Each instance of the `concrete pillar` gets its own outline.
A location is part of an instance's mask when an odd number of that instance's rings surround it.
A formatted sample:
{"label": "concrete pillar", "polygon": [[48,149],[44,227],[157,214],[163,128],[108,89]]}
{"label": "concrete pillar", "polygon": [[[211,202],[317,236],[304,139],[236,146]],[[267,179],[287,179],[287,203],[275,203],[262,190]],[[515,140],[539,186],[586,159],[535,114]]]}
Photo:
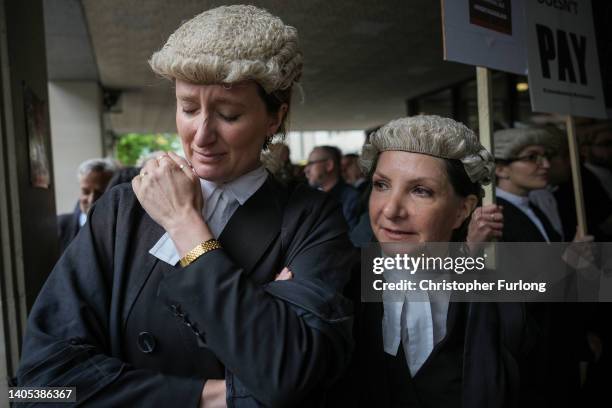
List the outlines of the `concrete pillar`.
{"label": "concrete pillar", "polygon": [[5,406],[8,400],[7,389],[7,378],[15,374],[19,359],[21,344],[27,315],[42,285],[57,259],[59,251],[53,183],[53,163],[48,125],[49,121],[48,108],[46,58],[42,0],[16,1],[0,0],[0,277],[0,406]]}
{"label": "concrete pillar", "polygon": [[79,191],[76,173],[79,164],[87,159],[103,157],[102,114],[102,94],[99,84],[93,81],[53,81],[48,84],[54,170],[55,196],[57,214],[72,212],[78,197]]}

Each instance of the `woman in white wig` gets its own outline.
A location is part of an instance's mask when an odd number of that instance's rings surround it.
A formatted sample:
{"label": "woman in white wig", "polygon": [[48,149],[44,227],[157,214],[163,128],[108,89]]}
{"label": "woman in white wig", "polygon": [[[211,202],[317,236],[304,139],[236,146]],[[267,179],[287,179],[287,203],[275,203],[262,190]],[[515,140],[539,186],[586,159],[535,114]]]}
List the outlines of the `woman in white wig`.
{"label": "woman in white wig", "polygon": [[[494,134],[497,183],[496,195],[498,203],[503,205],[503,213],[505,221],[501,240],[508,242],[560,242],[562,237],[560,232],[554,225],[544,209],[530,201],[529,193],[546,187],[550,178],[552,149],[551,139],[558,137],[551,128],[539,127],[497,130]],[[538,384],[541,406],[570,407],[580,405],[581,382],[580,375],[581,360],[585,362],[590,359],[586,332],[592,322],[586,321],[591,312],[583,303],[538,303],[528,305],[532,316],[537,316],[538,325],[542,333],[534,347],[533,355],[538,356],[539,364],[528,371],[529,381]],[[573,241],[592,241],[592,235],[580,236],[576,234]],[[566,284],[570,285],[572,280],[566,279]],[[565,236],[569,241],[572,236]]]}
{"label": "woman in white wig", "polygon": [[[449,302],[447,297],[429,301],[411,301],[407,292],[400,299],[364,304],[359,314],[357,363],[362,383],[360,401],[366,406],[391,407],[457,407],[484,408],[518,406],[519,390],[518,360],[525,326],[522,304],[470,303]],[[381,243],[415,243],[465,241],[469,219],[481,195],[483,184],[490,183],[494,166],[493,158],[470,129],[450,119],[434,116],[417,116],[392,121],[378,130],[363,149],[361,162],[364,172],[371,175],[372,189],[369,205],[370,222],[377,241]]]}
{"label": "woman in white wig", "polygon": [[339,294],[347,280],[353,257],[340,208],[323,194],[302,186],[289,191],[274,181],[261,166],[259,155],[275,134],[282,133],[290,105],[291,89],[301,75],[302,59],[296,30],[267,12],[252,6],[227,6],[206,11],[181,25],[149,62],[155,72],[173,81],[176,93],[176,121],[186,160],[172,153],[148,161],[131,185],[122,185],[108,192],[93,208],[87,225],[55,267],[30,313],[17,384],[25,386],[75,386],[77,401],[88,406],[281,406],[318,406],[326,389],[345,368],[351,348],[349,306]]}
{"label": "woman in white wig", "polygon": [[504,206],[504,216],[507,222],[504,227],[502,240],[514,242],[557,242],[561,240],[561,235],[554,227],[546,213],[529,201],[529,192],[544,188],[548,185],[550,165],[550,151],[548,144],[551,136],[549,130],[545,128],[517,128],[499,130],[494,133],[497,183],[496,193],[498,202]]}

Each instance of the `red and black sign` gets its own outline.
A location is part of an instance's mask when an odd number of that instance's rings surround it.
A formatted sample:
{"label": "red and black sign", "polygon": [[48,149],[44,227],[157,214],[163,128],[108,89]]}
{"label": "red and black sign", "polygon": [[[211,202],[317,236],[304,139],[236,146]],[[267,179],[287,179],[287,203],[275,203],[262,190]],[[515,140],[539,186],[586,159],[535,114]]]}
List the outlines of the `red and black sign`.
{"label": "red and black sign", "polygon": [[512,35],[511,0],[470,0],[469,3],[470,19],[470,23],[476,25],[505,34]]}

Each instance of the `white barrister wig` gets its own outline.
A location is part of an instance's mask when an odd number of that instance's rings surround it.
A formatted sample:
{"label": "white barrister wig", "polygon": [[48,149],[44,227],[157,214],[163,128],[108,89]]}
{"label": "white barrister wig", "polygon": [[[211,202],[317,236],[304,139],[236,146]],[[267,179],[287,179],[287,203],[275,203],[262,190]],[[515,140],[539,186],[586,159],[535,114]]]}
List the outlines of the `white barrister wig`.
{"label": "white barrister wig", "polygon": [[510,160],[515,158],[525,147],[533,145],[541,145],[549,148],[551,142],[551,138],[554,136],[551,128],[541,127],[531,127],[527,128],[512,128],[499,130],[494,133],[494,154],[496,159],[501,160]]}
{"label": "white barrister wig", "polygon": [[293,27],[285,25],[282,21],[265,10],[249,5],[231,5],[207,10],[181,25],[170,37],[162,49],[154,53],[149,62],[153,72],[169,79],[179,79],[196,84],[230,84],[247,80],[254,80],[269,94],[276,91],[289,89],[300,78],[303,59],[298,43],[297,30]]}
{"label": "white barrister wig", "polygon": [[380,153],[386,151],[403,151],[424,154],[445,159],[458,160],[462,163],[467,175],[473,183],[485,185],[491,182],[495,165],[493,157],[481,144],[474,132],[464,125],[451,119],[433,115],[421,115],[394,120],[383,126],[370,136],[369,141],[363,148],[360,160],[360,165],[365,174],[370,174],[373,170]]}

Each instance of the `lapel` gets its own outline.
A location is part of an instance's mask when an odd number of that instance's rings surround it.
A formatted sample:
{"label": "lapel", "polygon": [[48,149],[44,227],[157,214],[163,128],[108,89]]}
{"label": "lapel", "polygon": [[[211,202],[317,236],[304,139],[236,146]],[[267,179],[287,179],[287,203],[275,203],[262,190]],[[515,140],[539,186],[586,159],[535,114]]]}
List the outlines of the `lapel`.
{"label": "lapel", "polygon": [[283,202],[286,200],[287,192],[277,185],[272,176],[270,174],[260,189],[255,192],[245,203],[237,209],[221,234],[219,240],[222,246],[229,256],[249,274],[260,259],[272,241],[280,233],[284,208]]}
{"label": "lapel", "polygon": [[140,258],[134,265],[130,267],[130,274],[127,280],[127,289],[125,299],[125,306],[122,311],[122,329],[124,330],[127,323],[127,318],[132,309],[137,298],[158,261],[156,257],[148,253],[149,249],[165,234],[165,231],[145,213],[143,216],[142,227],[138,229],[137,235],[142,238],[136,240],[136,244],[130,252],[133,254],[141,254]]}
{"label": "lapel", "polygon": [[389,378],[389,370],[387,364],[387,356],[384,350],[382,332],[382,321],[384,313],[384,309],[382,301],[374,303],[367,302],[361,304],[361,311],[358,324],[358,331],[356,335],[357,347],[357,351],[355,354],[360,360],[357,366],[359,369],[359,376],[363,376],[365,380],[359,383],[365,388],[360,394],[368,403],[364,405],[371,405],[375,401],[377,406],[383,407],[387,407],[391,406],[390,398],[391,394],[390,389],[391,380]]}
{"label": "lapel", "polygon": [[454,301],[449,301],[448,309],[447,313],[446,330],[446,334],[444,338],[438,344],[442,345],[442,343],[447,341],[449,337],[453,334],[454,330],[456,330],[458,321],[460,317],[460,313],[464,307],[464,303],[452,302]]}
{"label": "lapel", "polygon": [[[286,193],[276,185],[270,175],[261,188],[242,206],[238,208],[226,226],[219,239],[224,249],[246,272],[250,272],[274,238],[279,234],[282,221],[283,207],[281,200],[286,199]],[[131,254],[142,254],[141,260],[130,268],[130,274],[128,278],[124,307],[122,313],[122,326],[124,330],[129,315],[139,294],[144,286],[151,273],[158,263],[167,269],[174,268],[158,260],[155,256],[147,252],[166,232],[145,213],[142,225],[137,234],[143,239],[138,239]]]}
{"label": "lapel", "polygon": [[532,203],[530,206],[532,210],[535,214],[542,224],[549,238],[550,242],[561,242],[561,237],[557,231],[554,228],[547,215],[536,205]]}
{"label": "lapel", "polygon": [[524,212],[512,203],[502,198],[498,197],[496,199],[498,205],[503,205],[504,225],[502,240],[508,242],[545,242],[545,239],[538,228]]}
{"label": "lapel", "polygon": [[481,302],[466,303],[467,310],[465,339],[463,361],[463,406],[474,407],[495,407],[516,406],[512,404],[508,405],[503,401],[513,396],[505,393],[508,373],[505,369],[503,363],[504,356],[500,348],[500,329],[497,304]]}
{"label": "lapel", "polygon": [[70,239],[73,239],[78,233],[81,227],[79,222],[81,213],[79,204],[77,201],[77,204],[72,214],[70,226],[69,224],[70,231],[69,232],[70,236]]}

